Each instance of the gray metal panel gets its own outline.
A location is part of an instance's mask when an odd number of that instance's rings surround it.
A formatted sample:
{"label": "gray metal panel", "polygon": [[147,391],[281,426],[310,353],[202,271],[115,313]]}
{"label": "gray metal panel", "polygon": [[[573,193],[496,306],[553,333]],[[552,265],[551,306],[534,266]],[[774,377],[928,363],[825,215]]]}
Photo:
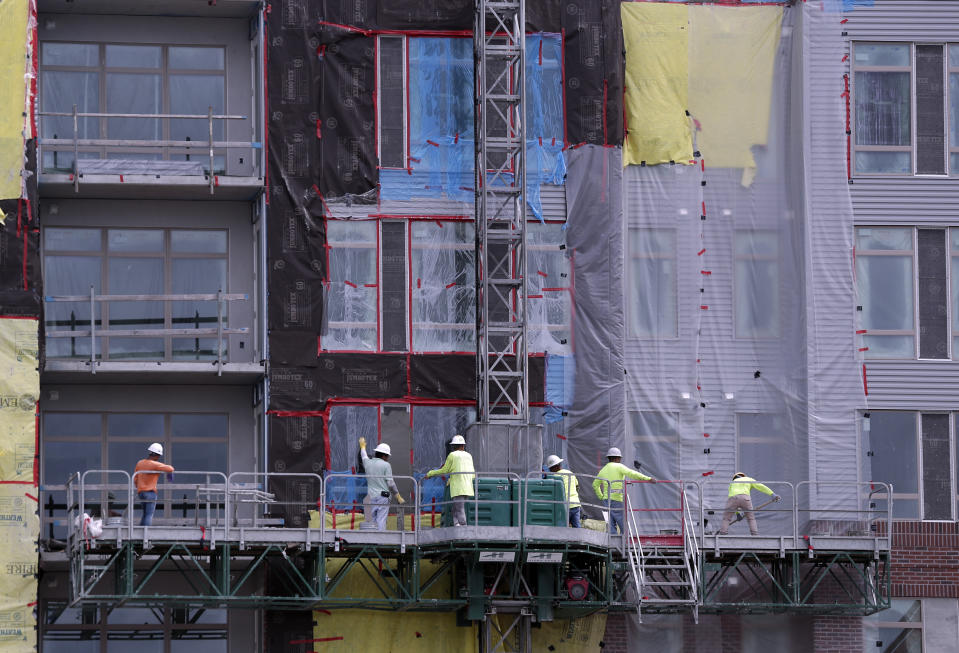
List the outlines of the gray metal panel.
{"label": "gray metal panel", "polygon": [[876,0],[874,7],[859,7],[843,16],[848,19],[843,28],[852,40],[893,40],[938,42],[959,41],[959,3],[940,0]]}
{"label": "gray metal panel", "polygon": [[[855,323],[855,293],[853,269],[853,215],[846,176],[845,101],[841,94],[847,44],[841,33],[850,26],[840,24],[839,17],[824,13],[811,4],[802,4],[802,54],[794,60],[802,67],[793,84],[803,86],[796,102],[802,102],[803,156],[806,233],[806,280],[810,461],[810,480],[846,478],[858,462],[855,413],[865,402],[854,337]],[[850,21],[861,21],[869,10],[864,9],[850,14]]]}
{"label": "gray metal panel", "polygon": [[939,410],[959,410],[959,367],[953,361],[866,361],[869,396],[869,407],[878,409]]}
{"label": "gray metal panel", "polygon": [[856,223],[866,225],[900,224],[913,225],[945,225],[956,224],[959,213],[959,179],[916,177],[896,177],[874,178],[856,178],[850,188]]}

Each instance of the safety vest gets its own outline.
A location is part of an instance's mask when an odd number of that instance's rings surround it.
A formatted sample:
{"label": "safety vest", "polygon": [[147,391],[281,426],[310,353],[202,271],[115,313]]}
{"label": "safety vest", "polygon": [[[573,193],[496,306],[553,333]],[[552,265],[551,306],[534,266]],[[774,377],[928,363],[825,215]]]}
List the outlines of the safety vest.
{"label": "safety vest", "polygon": [[[623,502],[623,478],[638,480],[652,480],[650,477],[629,468],[621,463],[615,462],[610,462],[598,472],[598,478],[593,481],[593,488],[597,496],[602,500],[606,500],[608,491],[608,498],[612,501]],[[603,480],[609,482],[604,484]]]}
{"label": "safety vest", "polygon": [[755,479],[748,477],[739,477],[730,483],[728,495],[730,497],[738,495],[748,495],[753,488],[768,495],[772,495],[773,491],[765,485],[756,481]]}
{"label": "safety vest", "polygon": [[[448,483],[451,497],[466,496],[473,496],[474,469],[472,456],[464,450],[457,450],[449,453],[442,468],[428,471],[426,478],[446,474],[451,475]],[[456,473],[458,472],[470,472],[468,473]]]}
{"label": "safety vest", "polygon": [[564,486],[564,500],[568,500],[569,508],[581,507],[578,491],[578,479],[570,470],[562,469],[555,473],[562,479]]}

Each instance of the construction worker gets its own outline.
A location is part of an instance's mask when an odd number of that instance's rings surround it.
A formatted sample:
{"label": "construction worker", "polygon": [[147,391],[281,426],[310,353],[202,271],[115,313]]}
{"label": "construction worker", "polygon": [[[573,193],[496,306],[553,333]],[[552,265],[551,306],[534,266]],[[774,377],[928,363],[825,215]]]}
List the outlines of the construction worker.
{"label": "construction worker", "polygon": [[426,478],[446,474],[450,476],[448,483],[453,504],[453,518],[454,526],[466,525],[465,498],[474,496],[473,484],[475,471],[472,456],[465,451],[465,440],[462,435],[457,434],[450,440],[453,450],[448,455],[442,468],[427,471]]}
{"label": "construction worker", "polygon": [[781,497],[764,484],[760,483],[741,472],[736,472],[729,486],[728,497],[722,523],[718,534],[727,535],[731,520],[738,510],[742,510],[745,514],[751,535],[758,535],[758,529],[753,510],[750,493],[752,489],[757,490],[773,497],[773,501],[780,501]]}
{"label": "construction worker", "polygon": [[548,469],[551,473],[558,474],[562,480],[564,485],[564,498],[568,505],[568,521],[570,526],[576,528],[580,528],[581,505],[578,494],[578,479],[569,469],[563,469],[561,464],[565,460],[555,455],[550,455],[547,459],[546,464]]}
{"label": "construction worker", "polygon": [[380,531],[385,530],[387,518],[389,511],[389,500],[392,492],[399,504],[405,503],[393,479],[392,468],[388,461],[391,454],[391,447],[385,443],[378,444],[374,450],[374,457],[370,458],[366,452],[366,438],[360,437],[358,441],[365,475],[367,479],[368,492],[364,499],[364,523],[366,528],[374,528]]}
{"label": "construction worker", "polygon": [[593,482],[592,486],[598,498],[605,501],[608,497],[610,504],[610,518],[609,527],[610,533],[625,532],[624,520],[623,495],[625,485],[623,479],[629,479],[656,482],[652,478],[629,468],[621,463],[622,455],[618,448],[612,447],[607,452],[608,463],[599,471],[598,476]]}
{"label": "construction worker", "polygon": [[143,514],[139,525],[146,526],[151,526],[156,506],[157,494],[157,484],[161,473],[171,474],[175,471],[173,467],[159,462],[163,454],[162,444],[154,442],[148,446],[148,457],[140,460],[136,463],[134,475],[138,498],[142,501]]}

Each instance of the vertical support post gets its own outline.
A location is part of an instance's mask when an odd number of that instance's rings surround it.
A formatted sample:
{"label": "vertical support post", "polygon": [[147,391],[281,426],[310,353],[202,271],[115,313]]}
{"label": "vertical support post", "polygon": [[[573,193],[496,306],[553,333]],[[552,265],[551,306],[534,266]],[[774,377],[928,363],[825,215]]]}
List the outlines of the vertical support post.
{"label": "vertical support post", "polygon": [[96,344],[95,321],[95,294],[94,287],[91,283],[90,290],[90,320],[91,342],[91,359],[90,363],[91,367],[91,373],[95,375],[96,373]]}
{"label": "vertical support post", "polygon": [[212,106],[208,106],[208,119],[209,171],[209,186],[210,194],[214,195],[214,188],[215,172],[214,168],[213,125],[213,110]]}
{"label": "vertical support post", "polygon": [[73,165],[74,179],[74,188],[75,194],[79,190],[78,141],[78,108],[75,103],[73,106],[73,135],[74,157]]}
{"label": "vertical support post", "polygon": [[223,306],[222,289],[218,287],[217,296],[217,365],[217,377],[222,376],[222,358],[223,344],[222,340],[223,336],[222,321]]}

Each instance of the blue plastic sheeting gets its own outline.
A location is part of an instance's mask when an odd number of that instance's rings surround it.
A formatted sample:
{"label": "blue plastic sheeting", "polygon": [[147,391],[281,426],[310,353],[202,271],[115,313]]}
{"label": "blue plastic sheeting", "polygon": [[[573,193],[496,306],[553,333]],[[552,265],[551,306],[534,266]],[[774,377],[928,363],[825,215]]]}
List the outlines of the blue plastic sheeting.
{"label": "blue plastic sheeting", "polygon": [[[332,505],[339,511],[356,507],[362,507],[363,499],[367,493],[367,483],[365,477],[347,476],[326,476],[326,506]],[[353,474],[352,469],[339,472],[332,472],[332,474]]]}
{"label": "blue plastic sheeting", "polygon": [[[407,200],[417,198],[442,198],[465,202],[473,201],[474,191],[473,53],[471,40],[464,38],[416,38],[408,38],[409,142],[408,164],[406,169],[381,169],[380,174],[380,193],[383,200]],[[539,186],[544,183],[562,184],[566,170],[563,154],[562,50],[560,36],[551,34],[527,35],[527,202],[536,218],[542,219]]]}
{"label": "blue plastic sheeting", "polygon": [[848,12],[860,8],[874,6],[874,0],[824,0],[824,10],[828,13],[833,13]]}
{"label": "blue plastic sheeting", "polygon": [[546,355],[546,386],[545,393],[547,405],[544,411],[544,423],[549,424],[562,420],[565,412],[572,407],[574,396],[575,361],[573,356]]}

